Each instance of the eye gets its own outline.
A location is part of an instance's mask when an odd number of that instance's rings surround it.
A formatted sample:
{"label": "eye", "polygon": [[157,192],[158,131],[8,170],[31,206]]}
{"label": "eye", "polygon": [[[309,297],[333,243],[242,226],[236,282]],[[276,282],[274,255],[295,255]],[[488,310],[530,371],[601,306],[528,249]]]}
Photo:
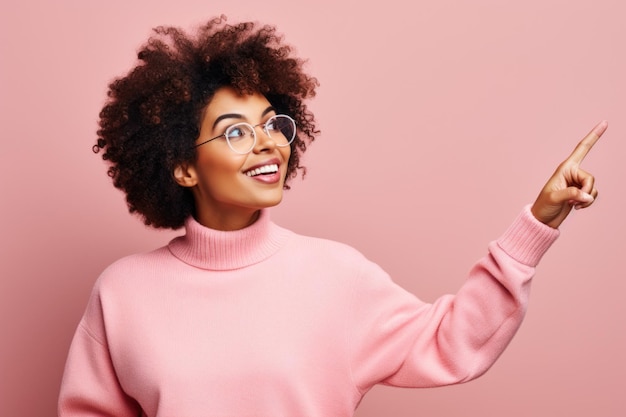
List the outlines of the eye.
{"label": "eye", "polygon": [[250,134],[249,128],[244,125],[235,125],[228,128],[225,133],[226,136],[229,141],[236,141],[244,139],[248,135]]}
{"label": "eye", "polygon": [[275,139],[285,139],[289,142],[291,142],[295,135],[295,124],[292,119],[285,115],[275,115],[268,120],[265,125],[265,130],[269,135]]}
{"label": "eye", "polygon": [[293,126],[292,121],[288,118],[282,115],[276,115],[271,118],[266,122],[265,127],[266,131],[270,134],[278,134],[290,137],[293,130]]}
{"label": "eye", "polygon": [[272,118],[265,123],[265,127],[267,131],[271,132],[275,132],[279,130],[277,122],[275,118]]}

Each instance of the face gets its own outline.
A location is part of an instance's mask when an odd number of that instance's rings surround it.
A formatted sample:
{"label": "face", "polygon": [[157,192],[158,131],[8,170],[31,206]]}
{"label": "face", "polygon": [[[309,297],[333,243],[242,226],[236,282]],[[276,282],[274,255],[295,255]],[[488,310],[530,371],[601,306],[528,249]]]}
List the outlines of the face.
{"label": "face", "polygon": [[[259,209],[276,205],[281,201],[288,162],[291,150],[289,146],[279,147],[265,132],[260,125],[254,129],[258,140],[250,153],[243,155],[235,153],[229,146],[224,136],[197,147],[197,160],[188,166],[176,169],[175,176],[180,185],[191,187],[195,200],[198,221],[206,226],[222,230],[230,230],[244,227],[255,221]],[[261,94],[240,95],[229,86],[217,90],[204,112],[197,144],[222,134],[233,124],[244,122],[254,126],[264,123],[276,113],[267,99]]]}

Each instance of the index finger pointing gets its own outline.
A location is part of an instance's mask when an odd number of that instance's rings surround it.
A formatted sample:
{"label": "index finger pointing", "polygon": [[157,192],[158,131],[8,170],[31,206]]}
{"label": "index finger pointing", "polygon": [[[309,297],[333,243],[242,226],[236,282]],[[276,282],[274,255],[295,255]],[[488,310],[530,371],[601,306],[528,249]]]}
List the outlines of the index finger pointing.
{"label": "index finger pointing", "polygon": [[572,153],[568,158],[568,160],[578,163],[582,162],[582,161],[591,149],[599,139],[608,127],[608,122],[605,120],[598,124],[590,131],[588,135],[583,138],[578,144]]}

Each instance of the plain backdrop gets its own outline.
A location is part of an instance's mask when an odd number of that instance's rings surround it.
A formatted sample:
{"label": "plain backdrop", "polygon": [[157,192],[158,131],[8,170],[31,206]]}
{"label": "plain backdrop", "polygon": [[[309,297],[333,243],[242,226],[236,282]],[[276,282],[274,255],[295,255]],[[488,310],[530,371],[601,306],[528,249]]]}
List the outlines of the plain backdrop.
{"label": "plain backdrop", "polygon": [[353,245],[386,269],[398,283],[428,301],[457,290],[473,262],[485,253],[487,242],[498,237],[526,203],[531,203],[555,167],[599,120],[609,119],[609,129],[582,166],[596,175],[600,196],[591,209],[573,213],[562,228],[562,234],[538,268],[527,318],[506,352],[484,377],[460,386],[420,390],[377,387],[367,395],[356,416],[624,416],[625,332],[625,180],[626,4],[620,0],[494,0],[366,1],[200,0],[14,1],[3,1],[0,12],[0,164],[2,237],[0,241],[0,416],[10,417],[53,416],[68,347],[92,286],[103,267],[122,256],[159,247],[181,232],[150,230],[127,212],[122,193],[112,187],[101,158],[92,153],[98,113],[104,102],[108,82],[127,71],[135,63],[136,51],[156,25],[176,25],[188,29],[224,12],[232,22],[249,19],[275,24],[322,84],[311,105],[323,133],[306,154],[307,178],[294,181],[282,204],[271,211],[274,221],[297,232],[338,240]]}

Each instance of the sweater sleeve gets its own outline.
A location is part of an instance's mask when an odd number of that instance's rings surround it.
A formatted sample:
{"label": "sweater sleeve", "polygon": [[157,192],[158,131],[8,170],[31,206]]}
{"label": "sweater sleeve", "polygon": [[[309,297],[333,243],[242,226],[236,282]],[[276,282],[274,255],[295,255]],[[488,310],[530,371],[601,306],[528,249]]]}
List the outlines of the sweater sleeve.
{"label": "sweater sleeve", "polygon": [[348,327],[348,348],[351,353],[351,366],[354,383],[362,394],[378,383],[406,387],[427,387],[447,385],[471,380],[483,374],[501,354],[519,327],[526,311],[531,280],[535,267],[544,253],[558,236],[559,232],[537,221],[526,207],[500,239],[489,244],[488,253],[473,266],[466,281],[456,295],[445,295],[431,304],[424,303],[392,282],[385,272],[373,263],[366,264],[355,284]]}
{"label": "sweater sleeve", "polygon": [[106,417],[137,417],[142,415],[141,409],[134,400],[125,394],[118,380],[108,348],[98,288],[96,284],[85,313],[79,324],[71,344],[61,386],[58,405],[58,417],[84,417],[91,416]]}

